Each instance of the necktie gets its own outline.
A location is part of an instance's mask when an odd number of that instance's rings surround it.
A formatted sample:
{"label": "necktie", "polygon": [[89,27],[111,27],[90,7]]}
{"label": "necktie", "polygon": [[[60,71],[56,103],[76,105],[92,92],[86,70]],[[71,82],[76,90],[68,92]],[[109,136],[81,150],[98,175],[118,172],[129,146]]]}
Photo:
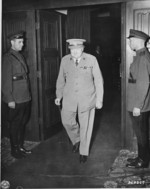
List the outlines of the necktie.
{"label": "necktie", "polygon": [[77,59],[76,58],[76,63],[75,61],[76,66],[78,66],[78,62],[79,63]]}

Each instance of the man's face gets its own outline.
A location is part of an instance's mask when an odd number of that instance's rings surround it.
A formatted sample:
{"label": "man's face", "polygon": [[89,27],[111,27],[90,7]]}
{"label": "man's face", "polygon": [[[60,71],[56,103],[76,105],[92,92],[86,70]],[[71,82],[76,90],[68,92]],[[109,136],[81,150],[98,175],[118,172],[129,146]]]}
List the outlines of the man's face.
{"label": "man's face", "polygon": [[24,39],[13,39],[15,40],[11,40],[12,49],[16,51],[21,51],[23,47],[24,43]]}
{"label": "man's face", "polygon": [[130,37],[132,38],[129,38],[129,45],[131,49],[131,50],[136,51],[142,48],[144,48],[144,43],[146,42],[142,39],[134,37]]}
{"label": "man's face", "polygon": [[80,58],[83,52],[83,47],[79,48],[70,49],[70,50],[72,57],[76,59]]}
{"label": "man's face", "polygon": [[150,51],[150,38],[146,45],[149,51]]}
{"label": "man's face", "polygon": [[129,45],[131,49],[131,50],[135,51],[136,50],[137,42],[137,38],[131,37],[133,38],[129,38]]}

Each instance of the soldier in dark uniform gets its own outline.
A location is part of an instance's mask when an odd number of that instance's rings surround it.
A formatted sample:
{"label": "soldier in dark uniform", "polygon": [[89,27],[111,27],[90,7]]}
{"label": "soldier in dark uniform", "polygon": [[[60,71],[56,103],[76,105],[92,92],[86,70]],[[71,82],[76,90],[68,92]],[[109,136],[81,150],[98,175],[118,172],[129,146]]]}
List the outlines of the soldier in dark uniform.
{"label": "soldier in dark uniform", "polygon": [[130,31],[129,40],[129,45],[131,49],[132,50],[136,52],[136,56],[135,56],[131,65],[130,66],[129,76],[128,83],[128,91],[127,106],[132,123],[133,129],[136,135],[137,139],[138,153],[138,157],[137,157],[133,159],[128,159],[128,162],[127,167],[136,168],[147,168],[149,165],[150,158],[149,141],[149,127],[150,105],[150,54],[145,46],[145,43],[149,37],[147,34],[141,31],[131,29]]}
{"label": "soldier in dark uniform", "polygon": [[10,138],[11,148],[11,154],[16,158],[21,158],[25,156],[27,154],[31,154],[31,150],[26,150],[23,145],[24,144],[25,126],[29,118],[30,113],[31,97],[30,91],[29,88],[29,82],[27,66],[24,58],[21,54],[20,51],[22,50],[24,43],[24,34],[23,32],[19,32],[9,36],[10,44],[11,42],[11,47],[9,51],[3,56],[2,75],[2,100],[4,105],[7,109],[7,115],[9,123]]}

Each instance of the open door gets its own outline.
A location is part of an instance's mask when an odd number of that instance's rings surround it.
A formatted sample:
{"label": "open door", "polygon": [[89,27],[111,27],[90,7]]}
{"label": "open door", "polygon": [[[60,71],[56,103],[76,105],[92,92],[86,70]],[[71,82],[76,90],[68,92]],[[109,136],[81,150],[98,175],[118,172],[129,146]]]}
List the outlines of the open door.
{"label": "open door", "polygon": [[60,117],[60,113],[58,108],[55,104],[54,102],[55,98],[55,92],[56,82],[58,74],[60,62],[62,45],[61,44],[62,39],[61,34],[61,14],[55,12],[43,11],[37,11],[36,14],[37,22],[36,26],[37,32],[37,41],[38,55],[37,53],[38,59],[38,75],[39,97],[39,104],[40,108],[39,115],[40,119],[41,139],[45,139],[49,137],[58,131],[61,127]]}
{"label": "open door", "polygon": [[[150,19],[149,21],[150,15],[150,1],[146,0],[148,1],[138,1],[128,2],[126,5],[126,38],[129,34],[129,30],[132,29],[140,30],[150,35]],[[136,138],[132,130],[131,120],[129,118],[127,113],[126,116],[126,122],[124,131],[125,137],[125,142],[126,146],[131,148],[133,150],[137,149],[136,148]],[[126,45],[126,83],[127,85],[127,81],[129,72],[129,67],[133,60],[133,58],[134,54],[131,51],[127,43]]]}

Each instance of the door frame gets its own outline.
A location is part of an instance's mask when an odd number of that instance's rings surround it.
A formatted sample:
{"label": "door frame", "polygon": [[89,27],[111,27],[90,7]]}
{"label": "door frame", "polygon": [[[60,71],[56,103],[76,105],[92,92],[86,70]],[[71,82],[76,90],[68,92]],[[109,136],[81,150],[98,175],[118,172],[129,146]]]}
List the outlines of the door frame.
{"label": "door frame", "polygon": [[[128,146],[128,139],[126,135],[127,131],[127,119],[126,102],[126,96],[127,86],[126,77],[127,73],[126,66],[126,18],[127,8],[126,3],[129,1],[121,2],[123,1],[114,0],[113,3],[119,3],[121,4],[121,65],[120,69],[121,83],[121,124],[120,129],[121,129],[120,133],[121,137],[121,147],[123,148]],[[110,1],[106,0],[107,5],[108,4],[113,4]],[[104,4],[100,3],[96,5],[102,5]],[[70,8],[69,6],[68,8]]]}
{"label": "door frame", "polygon": [[[42,19],[41,14],[47,14],[51,15],[51,19],[56,16],[57,16],[58,22],[57,24],[58,28],[58,48],[59,56],[58,54],[59,65],[63,54],[62,47],[62,33],[61,35],[62,27],[62,23],[63,19],[62,18],[62,14],[53,10],[36,10],[36,29],[37,47],[37,53],[38,51],[37,58],[37,80],[39,99],[38,97],[39,111],[39,123],[40,135],[40,139],[43,141],[59,132],[62,128],[61,121],[60,117],[57,117],[57,123],[52,123],[54,124],[53,127],[46,127],[46,125],[51,125],[49,124],[51,123],[47,124],[45,116],[45,94],[44,81],[43,63],[42,59],[44,58],[43,52],[41,50],[42,46],[41,39],[41,17]],[[59,108],[55,108],[58,109],[58,116],[60,116],[60,115]],[[57,66],[59,69],[58,65]]]}
{"label": "door frame", "polygon": [[120,70],[121,82],[121,146],[123,149],[126,145],[126,138],[125,134],[126,126],[126,52],[125,54],[126,48],[126,3],[121,3],[121,66]]}

